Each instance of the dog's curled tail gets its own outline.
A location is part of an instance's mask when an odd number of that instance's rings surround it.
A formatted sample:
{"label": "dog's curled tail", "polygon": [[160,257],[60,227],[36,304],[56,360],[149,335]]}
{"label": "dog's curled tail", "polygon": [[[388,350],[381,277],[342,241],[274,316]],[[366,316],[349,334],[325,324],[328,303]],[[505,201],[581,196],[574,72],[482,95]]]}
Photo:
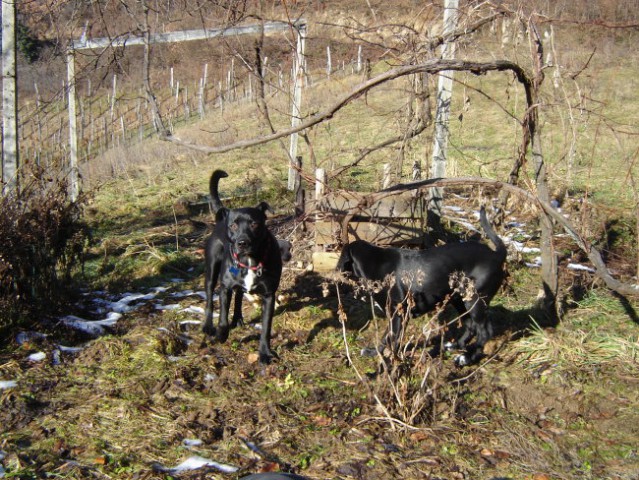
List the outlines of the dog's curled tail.
{"label": "dog's curled tail", "polygon": [[228,177],[228,175],[225,171],[219,170],[215,170],[210,177],[209,188],[211,201],[211,205],[214,213],[216,213],[224,207],[219,196],[218,187],[220,179]]}
{"label": "dog's curled tail", "polygon": [[507,249],[502,239],[497,235],[488,219],[486,214],[485,207],[482,205],[480,209],[480,223],[483,229],[487,236],[495,246],[497,253],[501,255],[505,259],[507,255]]}

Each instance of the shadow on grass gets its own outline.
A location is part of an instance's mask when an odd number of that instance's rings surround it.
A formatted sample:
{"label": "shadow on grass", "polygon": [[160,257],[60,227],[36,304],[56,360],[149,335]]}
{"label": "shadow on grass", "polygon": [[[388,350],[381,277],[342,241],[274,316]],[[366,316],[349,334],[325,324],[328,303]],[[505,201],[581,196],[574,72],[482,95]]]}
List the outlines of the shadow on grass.
{"label": "shadow on grass", "polygon": [[628,298],[621,294],[613,291],[612,294],[614,297],[618,299],[621,305],[628,316],[635,324],[639,325],[639,317],[636,311],[631,303]]}
{"label": "shadow on grass", "polygon": [[[307,342],[311,342],[325,329],[341,329],[341,323],[338,317],[338,300],[335,290],[335,282],[315,273],[306,273],[296,278],[295,284],[292,288],[298,295],[296,300],[286,305],[286,311],[298,311],[310,305],[332,312],[330,316],[317,321],[313,326],[307,337]],[[512,341],[527,335],[533,328],[552,328],[557,326],[558,319],[549,314],[543,305],[536,305],[518,310],[511,310],[502,306],[497,305],[489,308],[488,315],[489,320],[492,324],[494,334],[492,338],[506,336]],[[347,315],[346,329],[350,331],[358,331],[364,328],[373,318],[371,311],[371,304],[367,293],[361,292],[356,295],[352,287],[344,283],[339,283],[342,305]],[[443,315],[442,322],[450,321],[458,316],[451,306],[449,315],[448,311]],[[453,324],[459,323],[454,321],[447,335],[454,337],[459,334],[458,328]],[[383,294],[376,299],[380,305],[384,305]],[[378,311],[378,319],[385,323],[384,315]],[[327,297],[323,296],[327,285],[330,293]]]}

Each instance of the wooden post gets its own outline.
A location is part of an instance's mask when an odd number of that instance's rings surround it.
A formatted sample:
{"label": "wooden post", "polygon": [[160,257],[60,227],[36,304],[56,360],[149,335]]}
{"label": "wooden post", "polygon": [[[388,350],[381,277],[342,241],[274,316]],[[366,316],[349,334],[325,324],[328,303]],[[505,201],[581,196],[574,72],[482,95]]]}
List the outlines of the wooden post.
{"label": "wooden post", "polygon": [[[304,56],[306,32],[306,25],[302,23],[297,30],[298,34],[296,53],[295,58],[293,76],[294,74],[293,95],[291,121],[292,128],[296,128],[301,122],[301,114],[302,86],[304,78]],[[288,190],[294,190],[295,174],[295,169],[293,168],[294,160],[297,156],[298,132],[291,134],[289,152],[289,161]]]}
{"label": "wooden post", "polygon": [[[319,211],[318,207],[320,202],[322,198],[325,194],[326,184],[327,182],[325,169],[320,168],[315,169],[315,176],[316,180],[315,187],[315,205],[314,210]],[[320,220],[320,216],[318,213],[316,216],[316,220]]]}
{"label": "wooden post", "polygon": [[115,74],[114,73],[113,78],[112,95],[111,100],[111,104],[110,111],[111,121],[113,122],[115,114],[115,107],[117,92],[117,75]]}
{"label": "wooden post", "polygon": [[392,176],[391,173],[392,167],[390,163],[385,163],[383,166],[383,172],[382,189],[390,188],[392,180]]}
{"label": "wooden post", "polygon": [[79,183],[78,158],[77,116],[76,107],[77,102],[76,93],[75,64],[75,54],[72,43],[67,52],[68,105],[69,125],[69,144],[70,148],[69,163],[69,193],[72,201],[76,201],[78,197],[80,188]]}
{"label": "wooden post", "polygon": [[[440,72],[438,76],[437,105],[435,124],[435,134],[433,150],[431,174],[431,178],[441,178],[446,176],[447,148],[449,129],[449,119],[453,80],[453,71]],[[443,34],[444,38],[455,30],[457,22],[457,16],[458,0],[446,0],[445,5]],[[443,188],[432,188],[430,192],[429,210],[439,217],[441,216],[441,203],[443,195]],[[442,45],[442,59],[453,59],[455,52],[455,43],[447,42]]]}
{"label": "wooden post", "polygon": [[204,116],[204,91],[203,93],[204,87],[204,79],[202,78],[199,83],[198,98],[198,110],[201,120]]}
{"label": "wooden post", "polygon": [[297,156],[295,162],[297,174],[295,178],[295,186],[294,190],[295,194],[295,216],[298,217],[304,214],[305,210],[305,199],[304,190],[302,187],[302,179],[301,175],[302,167],[302,156]]}
{"label": "wooden post", "polygon": [[315,174],[316,179],[315,190],[315,199],[318,203],[325,193],[326,181],[326,174],[325,170],[321,168],[317,168]]}

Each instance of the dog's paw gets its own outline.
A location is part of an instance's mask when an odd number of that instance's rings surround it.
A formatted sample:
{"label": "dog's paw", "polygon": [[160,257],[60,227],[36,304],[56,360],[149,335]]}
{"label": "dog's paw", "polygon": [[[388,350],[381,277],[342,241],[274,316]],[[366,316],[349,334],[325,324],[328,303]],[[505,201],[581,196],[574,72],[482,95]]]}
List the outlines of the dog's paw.
{"label": "dog's paw", "polygon": [[272,355],[266,354],[261,353],[259,356],[259,363],[262,365],[269,365],[272,361],[273,358]]}
{"label": "dog's paw", "polygon": [[245,325],[244,320],[242,316],[238,317],[234,317],[232,320],[231,324],[231,328],[239,327],[243,327]]}
{"label": "dog's paw", "polygon": [[259,354],[259,363],[262,365],[269,365],[277,356],[276,354],[269,350],[265,351],[260,351]]}
{"label": "dog's paw", "polygon": [[229,334],[229,328],[228,326],[223,328],[219,327],[217,331],[216,338],[219,343],[224,343],[227,341]]}
{"label": "dog's paw", "polygon": [[459,354],[454,357],[454,362],[457,367],[462,367],[470,365],[470,359],[467,354]]}
{"label": "dog's paw", "polygon": [[209,336],[215,336],[216,334],[216,328],[212,325],[207,325],[205,324],[202,329],[204,334],[205,334]]}
{"label": "dog's paw", "polygon": [[458,347],[456,343],[451,341],[446,341],[443,346],[445,351],[448,352],[454,351],[458,349]]}

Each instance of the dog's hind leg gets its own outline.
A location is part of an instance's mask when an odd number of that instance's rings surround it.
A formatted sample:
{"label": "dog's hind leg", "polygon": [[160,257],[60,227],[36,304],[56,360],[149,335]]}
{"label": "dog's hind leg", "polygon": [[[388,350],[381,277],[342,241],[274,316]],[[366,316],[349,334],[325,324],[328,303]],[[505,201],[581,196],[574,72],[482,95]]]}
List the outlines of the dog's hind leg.
{"label": "dog's hind leg", "polygon": [[273,358],[273,354],[270,348],[270,343],[272,323],[275,307],[275,293],[263,296],[262,315],[262,327],[259,345],[259,362],[262,364],[269,364]]}
{"label": "dog's hind leg", "polygon": [[207,272],[205,280],[205,293],[206,297],[205,314],[205,321],[203,325],[203,332],[208,335],[215,335],[216,331],[212,321],[213,315],[213,305],[214,289],[218,280],[220,267],[218,262],[207,267]]}
{"label": "dog's hind leg", "polygon": [[[456,365],[461,366],[470,365],[476,363],[484,354],[483,349],[486,343],[492,336],[492,326],[487,318],[487,311],[488,307],[483,299],[478,298],[472,306],[466,304],[470,309],[470,313],[464,324],[465,330],[458,342],[458,347],[466,351],[455,358]],[[470,347],[467,346],[467,342],[471,337],[475,337],[475,343]]]}
{"label": "dog's hind leg", "polygon": [[219,294],[220,314],[216,338],[220,343],[224,343],[228,338],[230,328],[228,320],[231,297],[232,297],[233,290],[228,288],[221,288]]}

